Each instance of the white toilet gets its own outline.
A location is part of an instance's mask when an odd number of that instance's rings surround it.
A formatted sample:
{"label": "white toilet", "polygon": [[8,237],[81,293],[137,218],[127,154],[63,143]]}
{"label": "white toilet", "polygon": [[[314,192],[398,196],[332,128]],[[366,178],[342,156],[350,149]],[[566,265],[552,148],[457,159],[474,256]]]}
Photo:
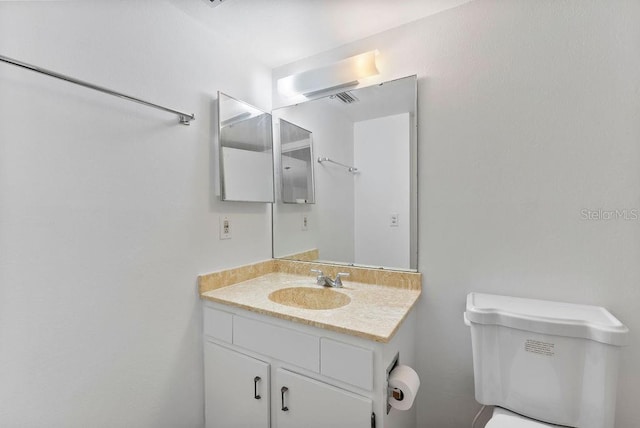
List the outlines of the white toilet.
{"label": "white toilet", "polygon": [[476,293],[470,293],[467,297],[465,322],[471,329],[476,400],[481,404],[497,406],[485,428],[538,428],[558,425],[583,428],[613,428],[620,349],[626,343],[628,329],[604,308],[599,307]]}

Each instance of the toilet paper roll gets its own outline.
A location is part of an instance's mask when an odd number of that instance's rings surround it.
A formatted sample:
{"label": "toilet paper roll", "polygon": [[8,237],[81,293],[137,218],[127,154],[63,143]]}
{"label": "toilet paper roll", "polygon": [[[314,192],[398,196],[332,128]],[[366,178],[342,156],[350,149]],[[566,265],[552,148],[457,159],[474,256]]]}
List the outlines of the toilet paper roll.
{"label": "toilet paper roll", "polygon": [[[418,375],[415,370],[408,366],[404,365],[397,365],[391,372],[389,378],[389,386],[390,390],[389,395],[389,404],[394,408],[398,410],[407,410],[411,408],[420,386],[420,380]],[[400,393],[392,394],[394,388],[400,391]]]}

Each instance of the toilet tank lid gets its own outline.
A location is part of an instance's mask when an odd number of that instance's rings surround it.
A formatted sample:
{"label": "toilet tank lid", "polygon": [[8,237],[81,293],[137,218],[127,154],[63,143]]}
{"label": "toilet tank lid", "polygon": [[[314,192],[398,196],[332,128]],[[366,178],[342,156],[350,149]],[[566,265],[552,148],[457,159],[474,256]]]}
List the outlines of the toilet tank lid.
{"label": "toilet tank lid", "polygon": [[627,344],[628,328],[603,307],[523,298],[479,293],[468,293],[465,316],[469,322],[478,324],[499,325],[544,334],[588,339],[611,345],[622,346]]}

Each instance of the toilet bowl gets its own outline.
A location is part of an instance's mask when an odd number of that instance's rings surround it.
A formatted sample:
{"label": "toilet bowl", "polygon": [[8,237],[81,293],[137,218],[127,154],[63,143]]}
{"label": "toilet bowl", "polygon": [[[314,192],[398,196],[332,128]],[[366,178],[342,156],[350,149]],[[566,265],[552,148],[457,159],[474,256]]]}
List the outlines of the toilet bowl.
{"label": "toilet bowl", "polygon": [[492,417],[485,426],[485,428],[535,428],[560,427],[557,425],[553,425],[528,418],[499,407],[495,407],[493,413]]}

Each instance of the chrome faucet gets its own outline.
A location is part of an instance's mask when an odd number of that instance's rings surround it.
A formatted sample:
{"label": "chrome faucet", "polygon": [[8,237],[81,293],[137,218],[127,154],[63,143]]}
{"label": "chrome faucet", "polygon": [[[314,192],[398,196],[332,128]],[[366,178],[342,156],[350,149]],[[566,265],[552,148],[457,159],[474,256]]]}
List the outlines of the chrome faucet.
{"label": "chrome faucet", "polygon": [[318,285],[328,287],[342,288],[343,286],[341,278],[346,277],[350,275],[349,273],[338,273],[334,281],[329,276],[325,276],[321,270],[311,269],[311,273],[312,272],[317,274],[316,279]]}

